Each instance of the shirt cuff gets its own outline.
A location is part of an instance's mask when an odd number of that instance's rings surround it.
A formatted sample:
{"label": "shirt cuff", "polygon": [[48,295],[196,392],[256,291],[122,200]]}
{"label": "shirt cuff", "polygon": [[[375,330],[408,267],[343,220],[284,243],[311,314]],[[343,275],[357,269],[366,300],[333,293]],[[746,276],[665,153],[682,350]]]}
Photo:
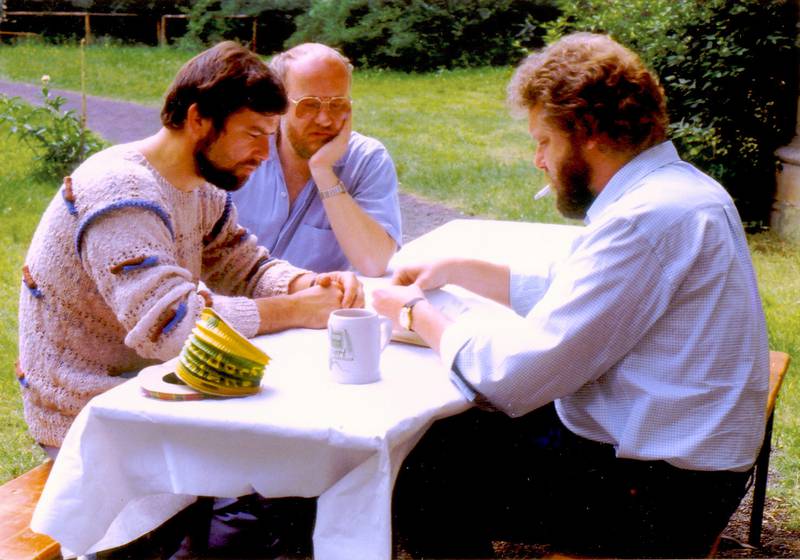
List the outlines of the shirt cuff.
{"label": "shirt cuff", "polygon": [[397,227],[391,223],[379,221],[376,217],[372,217],[386,232],[393,240],[396,245],[396,249],[399,250],[403,246],[402,235],[402,225]]}
{"label": "shirt cuff", "polygon": [[469,326],[469,316],[473,314],[468,310],[463,313],[447,326],[443,332],[440,341],[440,353],[441,361],[447,366],[452,368],[456,357],[459,351],[467,344],[474,334],[472,330]]}
{"label": "shirt cuff", "polygon": [[260,324],[260,317],[256,303],[253,299],[242,297],[231,297],[214,294],[213,299],[214,311],[241,334],[248,339],[257,335]]}
{"label": "shirt cuff", "polygon": [[474,329],[470,328],[470,312],[467,311],[445,329],[440,340],[440,354],[442,362],[450,369],[450,379],[469,402],[480,406],[487,401],[467,380],[456,364],[458,353],[468,344],[474,333]]}

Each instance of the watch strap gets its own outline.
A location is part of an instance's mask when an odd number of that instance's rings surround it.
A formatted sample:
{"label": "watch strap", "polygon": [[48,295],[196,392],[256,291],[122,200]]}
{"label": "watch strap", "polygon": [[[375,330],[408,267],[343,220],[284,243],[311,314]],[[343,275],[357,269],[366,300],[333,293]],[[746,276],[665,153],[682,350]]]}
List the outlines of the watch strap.
{"label": "watch strap", "polygon": [[406,302],[403,306],[404,309],[407,309],[408,317],[408,330],[413,331],[413,313],[412,315],[413,308],[416,304],[424,300],[426,298],[418,296]]}
{"label": "watch strap", "polygon": [[340,179],[335,185],[325,190],[319,189],[318,191],[321,201],[331,197],[346,193],[347,191],[344,185]]}

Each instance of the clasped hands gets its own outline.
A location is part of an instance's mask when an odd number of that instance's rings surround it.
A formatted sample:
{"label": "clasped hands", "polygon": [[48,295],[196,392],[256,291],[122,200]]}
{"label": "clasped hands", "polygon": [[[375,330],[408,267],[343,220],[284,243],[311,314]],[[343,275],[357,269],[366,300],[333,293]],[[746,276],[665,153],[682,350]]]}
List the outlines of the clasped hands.
{"label": "clasped hands", "polygon": [[324,328],[327,324],[329,314],[334,310],[342,308],[358,308],[364,306],[364,295],[363,286],[354,273],[349,271],[335,271],[316,274],[312,273],[306,273],[296,278],[290,286],[290,296],[296,303],[296,309],[300,318],[298,326],[303,326],[309,328]]}
{"label": "clasped hands", "polygon": [[364,306],[364,293],[363,286],[354,272],[346,271],[334,271],[332,272],[320,273],[315,276],[313,287],[318,287],[324,290],[332,290],[338,294],[341,308],[355,308]]}

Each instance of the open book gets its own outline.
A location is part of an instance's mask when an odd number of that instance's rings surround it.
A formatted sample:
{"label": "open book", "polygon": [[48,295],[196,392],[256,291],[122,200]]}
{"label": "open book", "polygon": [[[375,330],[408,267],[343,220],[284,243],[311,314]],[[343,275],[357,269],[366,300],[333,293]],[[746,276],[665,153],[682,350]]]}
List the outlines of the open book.
{"label": "open book", "polygon": [[[430,303],[449,319],[454,320],[465,311],[478,309],[492,315],[499,313],[514,313],[502,305],[457,286],[447,285],[442,288],[426,291],[425,295]],[[427,343],[415,332],[395,327],[393,331],[391,340],[404,343],[427,347]],[[391,282],[388,278],[361,278],[364,285],[366,297],[366,307],[372,308],[372,291]]]}

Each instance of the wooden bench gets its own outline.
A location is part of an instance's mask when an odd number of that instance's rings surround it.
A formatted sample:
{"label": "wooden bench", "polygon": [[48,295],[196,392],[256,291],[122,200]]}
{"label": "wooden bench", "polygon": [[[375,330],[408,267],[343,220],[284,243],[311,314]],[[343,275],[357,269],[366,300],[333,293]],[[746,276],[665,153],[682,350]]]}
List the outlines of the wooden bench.
{"label": "wooden bench", "polygon": [[29,526],[32,515],[52,466],[52,461],[48,459],[45,463],[0,486],[0,560],[53,560],[61,558],[60,545],[50,537],[33,532]]}
{"label": "wooden bench", "polygon": [[773,426],[774,412],[778,395],[784,378],[789,366],[790,358],[785,352],[770,351],[770,374],[769,389],[766,413],[766,428],[762,446],[755,464],[752,507],[748,540],[749,544],[756,547],[760,546],[763,521],[763,513],[765,502]]}

